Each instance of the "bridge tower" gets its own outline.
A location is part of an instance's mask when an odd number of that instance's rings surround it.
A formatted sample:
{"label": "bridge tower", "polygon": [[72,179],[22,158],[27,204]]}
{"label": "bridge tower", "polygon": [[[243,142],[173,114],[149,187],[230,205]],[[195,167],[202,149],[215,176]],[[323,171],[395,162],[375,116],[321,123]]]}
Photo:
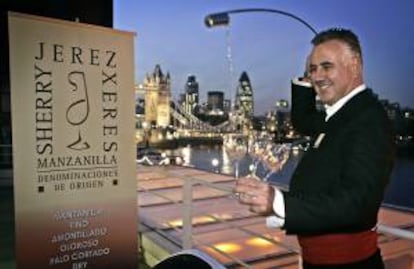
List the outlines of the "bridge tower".
{"label": "bridge tower", "polygon": [[145,121],[149,123],[154,124],[154,123],[158,126],[165,127],[170,124],[170,119],[171,113],[170,109],[171,93],[171,86],[170,75],[168,72],[165,76],[161,69],[160,65],[156,64],[153,74],[149,74],[145,77],[143,85],[145,93]]}

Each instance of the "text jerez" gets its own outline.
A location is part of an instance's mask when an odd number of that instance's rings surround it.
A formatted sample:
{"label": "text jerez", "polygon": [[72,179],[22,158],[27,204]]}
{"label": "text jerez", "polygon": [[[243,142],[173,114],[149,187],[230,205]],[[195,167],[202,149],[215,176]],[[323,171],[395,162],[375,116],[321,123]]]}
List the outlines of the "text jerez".
{"label": "text jerez", "polygon": [[[118,135],[118,129],[115,121],[118,116],[117,102],[118,98],[117,91],[116,52],[111,50],[104,50],[88,48],[84,48],[76,46],[66,47],[60,44],[47,44],[44,42],[38,42],[38,52],[35,56],[34,73],[36,98],[35,103],[36,135],[36,150],[39,155],[49,154],[53,154],[53,104],[54,106],[53,97],[53,81],[51,65],[49,64],[41,65],[42,61],[47,60],[46,63],[67,63],[75,65],[82,65],[101,66],[102,88],[102,100],[103,104],[102,111],[102,119],[105,121],[103,127],[103,135],[109,137]],[[103,141],[103,150],[106,152],[116,152],[119,146],[115,140]]]}

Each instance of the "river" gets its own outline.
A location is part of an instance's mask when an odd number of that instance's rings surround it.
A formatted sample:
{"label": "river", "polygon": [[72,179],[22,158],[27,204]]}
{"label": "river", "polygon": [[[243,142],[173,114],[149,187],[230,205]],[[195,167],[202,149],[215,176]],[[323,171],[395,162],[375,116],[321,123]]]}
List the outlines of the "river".
{"label": "river", "polygon": [[[404,157],[398,157],[392,174],[390,183],[387,188],[383,203],[399,207],[409,208],[414,210],[414,158],[410,156],[406,156]],[[168,150],[165,152],[169,155],[178,155],[183,157],[186,163],[199,169],[226,174],[234,174],[234,165],[223,151],[221,146],[212,147],[210,146],[204,146],[192,147],[188,146],[172,150]],[[294,156],[282,175],[275,175],[271,177],[271,180],[279,183],[288,184],[291,172],[292,172],[299,158]],[[241,176],[249,174],[249,166],[252,162],[250,157],[248,155],[239,162],[239,172]],[[217,160],[216,165],[213,161],[213,158]],[[259,172],[264,170],[259,169]]]}

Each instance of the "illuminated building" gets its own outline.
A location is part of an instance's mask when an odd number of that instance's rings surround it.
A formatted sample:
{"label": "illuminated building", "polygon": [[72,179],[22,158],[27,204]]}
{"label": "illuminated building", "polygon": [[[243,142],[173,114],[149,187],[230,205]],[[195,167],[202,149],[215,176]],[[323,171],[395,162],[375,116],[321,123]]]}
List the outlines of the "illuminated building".
{"label": "illuminated building", "polygon": [[184,105],[184,109],[186,113],[190,114],[194,114],[194,110],[195,110],[199,103],[199,85],[196,79],[196,76],[192,75],[190,75],[187,79],[186,85],[185,86]]}
{"label": "illuminated building", "polygon": [[170,91],[171,85],[169,72],[165,76],[163,73],[160,66],[156,65],[154,72],[152,74],[148,74],[144,80],[143,86],[145,93],[145,121],[150,123],[153,125],[165,127],[170,124],[170,117],[171,111],[170,111],[171,89]]}

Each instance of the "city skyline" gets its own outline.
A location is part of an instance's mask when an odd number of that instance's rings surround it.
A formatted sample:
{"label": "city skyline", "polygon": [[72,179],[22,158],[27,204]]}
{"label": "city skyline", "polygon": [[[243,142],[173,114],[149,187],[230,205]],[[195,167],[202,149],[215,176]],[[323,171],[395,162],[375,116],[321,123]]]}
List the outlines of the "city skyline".
{"label": "city skyline", "polygon": [[[175,0],[169,1],[140,1],[114,0],[114,28],[136,32],[135,47],[135,83],[142,83],[146,74],[152,73],[158,63],[164,72],[169,72],[171,76],[171,89],[173,98],[177,99],[179,94],[184,92],[185,84],[189,75],[196,75],[200,88],[200,98],[205,99],[208,91],[224,91],[226,99],[234,99],[238,79],[244,70],[248,73],[254,92],[255,105],[255,114],[261,114],[273,108],[275,102],[280,99],[290,100],[290,79],[303,73],[304,60],[311,49],[310,39],[314,36],[311,31],[293,19],[277,14],[263,13],[235,14],[230,16],[230,27],[207,28],[204,24],[204,17],[209,14],[233,9],[248,8],[266,8],[282,10],[299,16],[319,31],[331,27],[342,27],[351,29],[359,35],[363,50],[365,82],[383,99],[399,103],[403,107],[414,107],[414,94],[410,88],[414,83],[414,76],[410,75],[414,67],[414,57],[412,52],[414,48],[414,23],[410,18],[412,4],[407,1],[392,2],[385,0],[376,1],[375,5],[354,0],[341,3],[319,0],[308,3],[299,0],[274,2],[249,0],[231,1],[212,0],[208,1]],[[228,56],[228,43],[230,43],[233,72],[231,74]]]}

